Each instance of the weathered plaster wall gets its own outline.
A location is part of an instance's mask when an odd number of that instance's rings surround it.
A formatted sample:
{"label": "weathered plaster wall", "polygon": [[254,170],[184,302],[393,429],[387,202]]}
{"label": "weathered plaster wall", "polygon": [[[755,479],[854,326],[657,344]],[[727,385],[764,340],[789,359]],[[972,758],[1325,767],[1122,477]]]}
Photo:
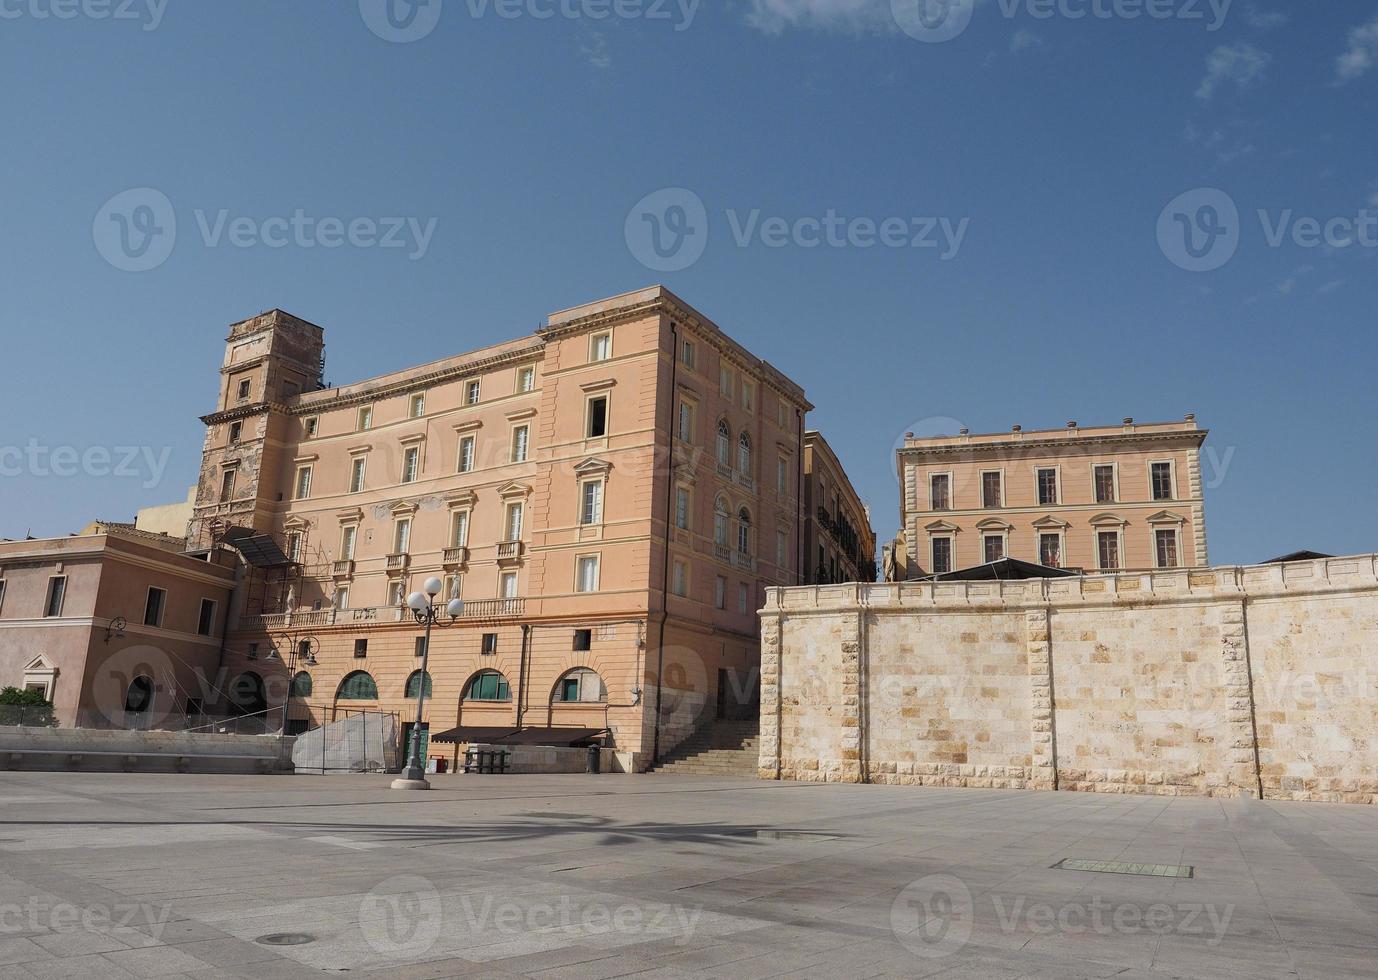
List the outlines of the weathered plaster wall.
{"label": "weathered plaster wall", "polygon": [[1378,803],[1378,703],[1374,653],[1378,652],[1378,555],[1288,565],[1090,576],[1049,581],[825,586],[771,590],[763,614],[761,775],[766,778],[976,786],[1171,795],[1241,796]]}

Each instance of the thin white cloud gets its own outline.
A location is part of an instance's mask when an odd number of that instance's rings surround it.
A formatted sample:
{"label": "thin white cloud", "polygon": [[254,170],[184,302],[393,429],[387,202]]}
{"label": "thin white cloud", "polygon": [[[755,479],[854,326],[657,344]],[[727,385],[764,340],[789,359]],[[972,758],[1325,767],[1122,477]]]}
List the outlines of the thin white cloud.
{"label": "thin white cloud", "polygon": [[1264,10],[1255,3],[1249,3],[1244,10],[1244,17],[1248,26],[1257,30],[1270,30],[1283,26],[1288,23],[1288,15],[1280,11]]}
{"label": "thin white cloud", "polygon": [[1345,284],[1345,280],[1333,280],[1326,283],[1317,289],[1318,295],[1328,295],[1342,288]]}
{"label": "thin white cloud", "polygon": [[746,18],[748,23],[766,33],[779,34],[789,29],[807,29],[856,33],[890,33],[897,30],[888,0],[750,0]]}
{"label": "thin white cloud", "polygon": [[1260,82],[1273,58],[1270,54],[1245,41],[1233,45],[1219,46],[1206,58],[1207,73],[1196,93],[1196,98],[1209,102],[1223,85],[1232,85],[1243,91]]}
{"label": "thin white cloud", "polygon": [[1280,282],[1277,286],[1277,290],[1282,296],[1290,295],[1294,292],[1297,285],[1297,280],[1293,277],[1288,277]]}
{"label": "thin white cloud", "polygon": [[581,54],[590,65],[600,70],[606,70],[612,67],[612,59],[606,37],[603,33],[595,31],[580,40],[579,49]]}
{"label": "thin white cloud", "polygon": [[1351,29],[1348,38],[1349,48],[1337,60],[1336,68],[1339,81],[1343,83],[1354,80],[1365,74],[1378,64],[1378,15],[1365,24]]}
{"label": "thin white cloud", "polygon": [[1015,54],[1031,49],[1044,47],[1044,41],[1035,33],[1026,29],[1018,29],[1012,37],[1010,45],[1010,53]]}

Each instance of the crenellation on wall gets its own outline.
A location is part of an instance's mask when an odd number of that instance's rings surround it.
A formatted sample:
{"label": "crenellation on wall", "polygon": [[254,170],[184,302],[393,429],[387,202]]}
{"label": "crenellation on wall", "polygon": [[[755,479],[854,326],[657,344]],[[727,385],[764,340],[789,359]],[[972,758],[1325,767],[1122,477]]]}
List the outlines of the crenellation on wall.
{"label": "crenellation on wall", "polygon": [[919,582],[771,589],[764,609],[762,776],[813,781],[844,779],[906,785],[981,786],[1109,793],[1378,802],[1378,664],[1372,656],[1378,633],[1378,555],[1277,565],[1126,573],[1008,582]]}

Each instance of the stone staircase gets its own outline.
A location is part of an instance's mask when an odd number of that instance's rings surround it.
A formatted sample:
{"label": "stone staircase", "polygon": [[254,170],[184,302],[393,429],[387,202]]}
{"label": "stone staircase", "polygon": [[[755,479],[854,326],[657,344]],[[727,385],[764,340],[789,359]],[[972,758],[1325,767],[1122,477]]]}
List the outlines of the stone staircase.
{"label": "stone staircase", "polygon": [[758,720],[744,721],[715,721],[701,729],[663,758],[661,764],[649,771],[670,774],[756,778],[758,771],[759,753]]}

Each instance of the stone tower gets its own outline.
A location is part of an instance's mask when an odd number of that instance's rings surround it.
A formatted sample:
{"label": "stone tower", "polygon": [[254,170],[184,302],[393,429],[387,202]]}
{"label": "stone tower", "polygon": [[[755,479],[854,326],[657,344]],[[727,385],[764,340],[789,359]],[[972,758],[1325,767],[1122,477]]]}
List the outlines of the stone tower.
{"label": "stone tower", "polygon": [[275,521],[288,490],[285,473],[296,445],[302,440],[301,421],[290,412],[298,395],[323,387],[324,331],[319,327],[275,308],[231,327],[220,375],[220,388],[216,412],[202,417],[207,429],[193,518],[189,528],[189,548],[207,548],[232,525],[275,533]]}

